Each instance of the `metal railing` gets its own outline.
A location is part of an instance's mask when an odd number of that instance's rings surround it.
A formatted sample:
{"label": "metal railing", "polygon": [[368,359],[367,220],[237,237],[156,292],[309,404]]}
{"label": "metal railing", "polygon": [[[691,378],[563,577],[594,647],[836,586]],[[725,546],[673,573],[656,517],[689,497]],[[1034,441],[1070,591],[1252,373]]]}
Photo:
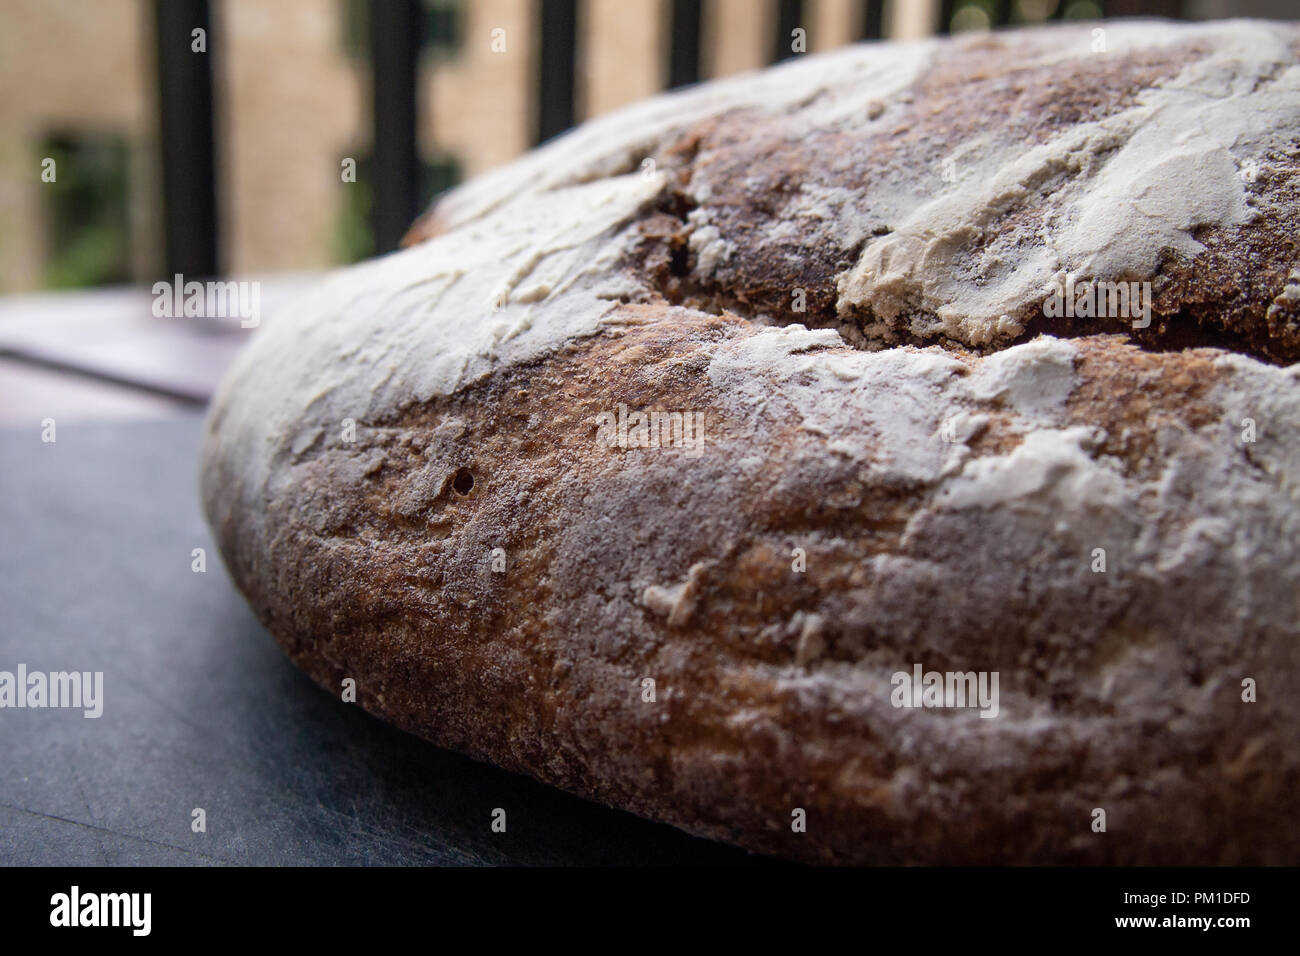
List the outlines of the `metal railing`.
{"label": "metal railing", "polygon": [[[188,56],[193,29],[213,30],[212,0],[154,0],[161,141],[166,144],[161,160],[165,275],[216,276],[221,270],[213,105],[213,60],[221,45],[208,40],[209,56]],[[371,221],[377,252],[392,251],[420,210],[420,163],[417,150],[418,68],[423,9],[421,0],[370,0],[368,12],[372,78],[373,194]],[[574,125],[578,46],[579,0],[532,0],[537,36],[533,75],[536,90],[532,140],[539,143],[558,135]],[[669,38],[663,75],[669,89],[701,80],[702,27],[708,0],[667,0]],[[770,4],[770,62],[791,57],[790,33],[802,23],[806,12],[803,0],[753,0]],[[1182,13],[1182,0],[1106,0],[1097,7],[1106,15],[1155,15],[1177,17]],[[861,0],[859,34],[864,40],[881,38],[885,0]],[[947,32],[964,0],[938,0],[938,31]],[[1013,23],[1013,0],[993,0],[991,26]],[[1053,15],[1061,16],[1066,4],[1060,0]]]}

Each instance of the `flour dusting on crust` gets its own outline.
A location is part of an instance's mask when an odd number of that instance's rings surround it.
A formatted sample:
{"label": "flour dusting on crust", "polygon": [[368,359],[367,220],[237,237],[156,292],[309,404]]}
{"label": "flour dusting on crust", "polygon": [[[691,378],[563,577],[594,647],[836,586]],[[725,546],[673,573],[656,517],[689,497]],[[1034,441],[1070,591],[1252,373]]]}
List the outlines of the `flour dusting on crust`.
{"label": "flour dusting on crust", "polygon": [[[291,657],[331,692],[350,676],[363,707],[425,738],[610,804],[762,852],[835,863],[1294,863],[1300,805],[1299,699],[1283,691],[1300,678],[1300,313],[1294,224],[1300,216],[1299,28],[1271,23],[1179,24],[1107,23],[1107,54],[1092,52],[1090,26],[1012,31],[971,39],[859,47],[658,98],[593,123],[444,198],[431,237],[400,253],[339,272],[257,334],[214,400],[203,454],[203,504],[234,579]],[[1045,327],[1037,313],[1046,282],[1067,273],[1152,281],[1156,319],[1147,333],[1114,322]],[[1001,674],[999,716],[893,707],[890,676],[917,664]],[[595,424],[618,409],[691,412],[704,425],[699,448],[609,446]],[[1115,808],[1108,835],[1087,828],[1095,806]],[[813,827],[792,835],[790,807],[805,807]],[[1259,679],[1259,701],[1242,700],[1245,678]]]}

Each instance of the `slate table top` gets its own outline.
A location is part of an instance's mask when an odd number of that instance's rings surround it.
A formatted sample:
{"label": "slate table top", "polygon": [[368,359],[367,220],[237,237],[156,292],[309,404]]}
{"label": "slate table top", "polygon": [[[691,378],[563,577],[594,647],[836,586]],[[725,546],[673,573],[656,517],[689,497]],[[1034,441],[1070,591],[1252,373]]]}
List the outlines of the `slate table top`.
{"label": "slate table top", "polygon": [[[591,803],[405,735],[319,689],[284,657],[230,583],[198,508],[196,466],[202,414],[190,411],[161,421],[59,426],[54,444],[42,443],[38,427],[0,430],[0,671],[103,671],[103,715],[96,719],[68,709],[0,709],[0,865],[484,865],[729,864],[761,862],[745,852]],[[491,833],[490,818],[494,807],[507,808],[507,833]],[[193,548],[207,549],[206,573],[191,570]],[[191,829],[196,807],[206,814],[206,833]]]}

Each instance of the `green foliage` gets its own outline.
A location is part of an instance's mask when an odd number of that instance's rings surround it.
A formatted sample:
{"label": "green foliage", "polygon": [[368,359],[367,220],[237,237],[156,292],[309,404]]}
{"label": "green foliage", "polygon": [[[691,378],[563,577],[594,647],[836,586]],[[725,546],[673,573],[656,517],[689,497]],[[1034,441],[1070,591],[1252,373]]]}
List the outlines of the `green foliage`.
{"label": "green foliage", "polygon": [[129,197],[129,150],[124,137],[105,134],[64,134],[47,136],[41,146],[41,156],[56,160],[56,181],[43,184],[50,247],[47,262],[46,282],[49,287],[66,289],[127,282],[131,277]]}

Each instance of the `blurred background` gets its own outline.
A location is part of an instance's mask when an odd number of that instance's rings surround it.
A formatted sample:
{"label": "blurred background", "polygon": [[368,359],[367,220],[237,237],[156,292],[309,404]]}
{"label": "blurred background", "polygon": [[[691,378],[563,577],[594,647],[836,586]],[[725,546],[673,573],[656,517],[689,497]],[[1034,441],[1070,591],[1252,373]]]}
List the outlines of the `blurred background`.
{"label": "blurred background", "polygon": [[444,189],[507,161],[575,124],[659,91],[764,66],[792,55],[791,32],[803,29],[809,54],[857,42],[1069,19],[1148,15],[1200,20],[1232,16],[1300,18],[1298,0],[372,0],[5,0],[0,5],[0,423],[33,423],[56,413],[76,418],[150,415],[204,402],[247,331],[229,322],[153,317],[149,286],[158,279],[234,276],[259,282],[263,316],[326,268],[392,250],[411,221]]}

